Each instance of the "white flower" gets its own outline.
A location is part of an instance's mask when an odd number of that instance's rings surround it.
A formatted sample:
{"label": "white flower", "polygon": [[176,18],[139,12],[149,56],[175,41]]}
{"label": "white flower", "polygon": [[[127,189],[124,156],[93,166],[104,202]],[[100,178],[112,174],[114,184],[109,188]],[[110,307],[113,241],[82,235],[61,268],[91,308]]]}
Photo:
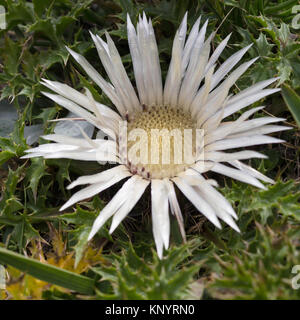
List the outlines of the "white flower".
{"label": "white flower", "polygon": [[[163,255],[163,248],[168,248],[170,231],[169,206],[172,214],[176,216],[184,240],[185,234],[182,215],[176,196],[174,183],[201,213],[217,227],[221,229],[220,218],[239,233],[239,229],[234,220],[237,216],[229,202],[214,188],[218,184],[213,180],[206,180],[201,174],[209,170],[264,189],[264,185],[259,180],[272,183],[272,180],[239,161],[245,159],[266,157],[260,153],[252,151],[224,152],[225,150],[261,144],[283,142],[266,134],[288,129],[289,128],[272,124],[284,119],[272,117],[248,118],[263,107],[253,108],[245,112],[236,121],[224,121],[228,116],[281,89],[264,89],[278,79],[274,78],[262,81],[234,95],[229,95],[229,91],[236,81],[257,59],[251,60],[234,69],[251,45],[238,51],[217,67],[216,62],[229,41],[230,35],[220,43],[214,52],[210,54],[212,40],[215,32],[205,39],[207,20],[199,30],[200,18],[196,21],[187,38],[187,13],[185,16],[173,40],[172,57],[164,86],[163,87],[157,46],[151,21],[143,14],[135,29],[128,16],[127,26],[129,46],[133,64],[137,93],[129,80],[117,50],[110,36],[106,32],[106,42],[96,35],[91,34],[101,60],[111,82],[107,82],[91,65],[84,57],[69,49],[70,53],[90,77],[101,89],[113,103],[118,113],[106,106],[95,101],[88,90],[83,94],[64,84],[54,81],[44,80],[42,84],[58,94],[43,92],[44,95],[110,135],[111,140],[91,139],[83,133],[83,138],[76,138],[55,134],[47,135],[42,138],[55,142],[30,149],[24,158],[42,156],[46,158],[65,158],[91,161],[112,160],[117,159],[120,164],[108,170],[92,175],[80,177],[68,186],[68,190],[79,185],[89,185],[73,195],[61,209],[61,211],[80,201],[97,194],[121,180],[130,177],[101,212],[95,221],[89,237],[90,240],[109,218],[113,217],[110,232],[114,230],[132,209],[143,194],[148,185],[151,184],[152,220],[154,237],[159,257]],[[121,120],[129,120],[129,129],[144,129],[148,138],[152,129],[178,129],[182,132],[185,128],[202,129],[204,133],[202,159],[197,154],[193,164],[142,164],[131,160],[126,152],[118,146],[120,141],[126,139],[118,128]],[[108,155],[102,151],[108,149],[112,150]]]}

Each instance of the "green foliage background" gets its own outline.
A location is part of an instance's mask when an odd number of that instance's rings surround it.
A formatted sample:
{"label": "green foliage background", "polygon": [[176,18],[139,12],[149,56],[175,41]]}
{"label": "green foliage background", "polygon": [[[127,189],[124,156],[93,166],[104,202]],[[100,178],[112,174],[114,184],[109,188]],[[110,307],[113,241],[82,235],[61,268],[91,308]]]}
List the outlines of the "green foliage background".
{"label": "green foliage background", "polygon": [[[0,136],[0,262],[7,266],[8,278],[6,290],[0,290],[0,299],[300,299],[300,290],[291,289],[292,267],[300,263],[300,238],[299,133],[300,114],[299,93],[300,88],[299,29],[292,28],[292,8],[298,4],[298,0],[189,0],[185,1],[165,0],[142,1],[116,0],[38,0],[26,1],[0,0],[6,11],[7,28],[0,31],[0,80],[1,100],[8,101],[18,112],[18,118],[9,137]],[[79,175],[104,170],[96,164],[65,160],[45,160],[39,158],[25,161],[19,158],[29,146],[24,138],[24,126],[42,123],[45,134],[54,130],[50,120],[66,114],[65,110],[41,96],[41,77],[64,82],[79,90],[87,86],[98,101],[111,105],[99,89],[87,78],[65,49],[65,45],[84,55],[101,74],[105,74],[89,35],[89,30],[102,36],[107,29],[116,42],[129,76],[133,80],[133,75],[126,34],[126,14],[129,13],[134,23],[142,11],[151,16],[158,41],[163,76],[165,77],[172,47],[172,39],[185,12],[189,10],[188,21],[189,27],[202,14],[202,22],[209,18],[209,32],[219,27],[214,43],[214,47],[232,31],[230,43],[221,56],[220,63],[240,48],[253,43],[244,61],[259,55],[261,57],[239,81],[234,91],[238,91],[258,81],[278,75],[283,91],[265,100],[266,109],[256,116],[261,116],[265,113],[284,117],[293,130],[278,134],[286,143],[255,148],[270,156],[267,160],[252,160],[251,165],[277,181],[265,191],[217,176],[222,192],[235,208],[239,217],[240,235],[225,225],[222,230],[217,230],[182,197],[180,201],[184,216],[188,240],[186,244],[182,244],[176,223],[172,221],[171,246],[161,262],[157,257],[152,236],[148,193],[144,196],[124,223],[110,237],[106,225],[91,243],[86,242],[93,221],[118,186],[61,213],[58,208],[72,195],[64,186]]]}

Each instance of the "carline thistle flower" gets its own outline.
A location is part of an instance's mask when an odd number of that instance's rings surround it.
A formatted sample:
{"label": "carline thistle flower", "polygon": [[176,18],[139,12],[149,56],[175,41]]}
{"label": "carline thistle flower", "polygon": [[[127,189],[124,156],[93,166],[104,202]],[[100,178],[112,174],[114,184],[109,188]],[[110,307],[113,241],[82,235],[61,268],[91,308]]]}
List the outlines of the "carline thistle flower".
{"label": "carline thistle flower", "polygon": [[[67,50],[111,101],[118,112],[94,100],[92,95],[87,88],[85,94],[79,92],[65,84],[44,79],[42,83],[57,94],[42,92],[45,96],[94,125],[100,132],[104,132],[111,138],[107,140],[101,138],[91,139],[82,131],[82,138],[76,138],[55,134],[43,136],[44,139],[54,142],[29,149],[23,158],[42,156],[46,158],[64,158],[91,161],[115,161],[119,164],[110,169],[88,176],[82,176],[68,186],[68,190],[79,185],[89,185],[74,194],[61,209],[61,211],[82,200],[93,196],[125,178],[129,178],[101,212],[94,222],[89,239],[112,217],[110,232],[114,230],[133,208],[143,194],[146,188],[151,184],[151,200],[153,233],[158,254],[162,258],[164,248],[168,249],[170,232],[169,209],[176,218],[184,241],[185,237],[182,214],[176,196],[175,185],[207,219],[213,223],[217,228],[221,228],[220,219],[239,232],[236,222],[237,216],[231,205],[215,188],[218,183],[214,180],[204,178],[203,173],[212,171],[264,189],[266,188],[260,181],[272,183],[272,180],[240,161],[252,158],[267,158],[263,154],[253,151],[224,152],[226,150],[262,144],[283,142],[282,140],[265,135],[290,128],[272,124],[285,119],[270,117],[262,117],[249,120],[252,115],[263,107],[253,108],[245,112],[236,121],[226,121],[226,117],[281,89],[265,89],[278,78],[262,81],[234,95],[228,93],[237,80],[258,58],[253,59],[236,67],[251,45],[238,51],[217,67],[216,62],[229,41],[230,35],[225,38],[211,54],[211,45],[215,32],[206,38],[207,20],[199,30],[200,18],[195,22],[187,37],[187,15],[186,13],[173,41],[171,62],[164,85],[162,81],[158,50],[152,23],[144,14],[139,19],[135,30],[128,14],[127,19],[128,40],[133,66],[136,86],[135,90],[127,75],[119,54],[110,36],[106,32],[106,42],[97,35],[91,35],[110,82],[106,81],[83,56],[69,49]],[[178,161],[178,156],[182,150],[189,150],[189,161]],[[170,132],[174,143],[169,144],[165,133]],[[172,154],[164,161],[163,154],[166,149]],[[152,144],[155,140],[152,136],[156,136],[156,149]],[[135,144],[135,139],[139,134],[139,143]],[[119,123],[127,124],[125,129]]]}

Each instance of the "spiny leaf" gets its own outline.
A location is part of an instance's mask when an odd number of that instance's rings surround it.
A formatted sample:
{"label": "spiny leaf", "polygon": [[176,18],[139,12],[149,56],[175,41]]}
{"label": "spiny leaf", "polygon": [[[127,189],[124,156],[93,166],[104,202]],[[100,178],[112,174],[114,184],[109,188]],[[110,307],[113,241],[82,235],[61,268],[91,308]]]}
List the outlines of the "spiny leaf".
{"label": "spiny leaf", "polygon": [[261,222],[265,224],[268,218],[271,217],[275,218],[277,214],[282,214],[285,216],[293,217],[294,219],[299,220],[299,211],[300,207],[297,202],[300,197],[300,193],[293,181],[285,182],[278,181],[274,186],[269,186],[268,190],[262,190],[257,192],[254,187],[248,186],[244,188],[240,188],[238,184],[234,183],[231,188],[224,188],[227,198],[233,202],[239,202],[238,208],[240,215],[252,213],[253,214],[257,214],[262,218]]}
{"label": "spiny leaf", "polygon": [[256,238],[250,247],[245,250],[241,250],[238,252],[229,252],[221,256],[214,255],[221,268],[219,275],[214,275],[208,289],[213,298],[224,299],[281,299],[285,298],[294,299],[299,299],[299,291],[293,290],[290,283],[291,273],[291,266],[297,264],[297,258],[293,244],[297,242],[297,237],[291,233],[293,227],[289,225],[284,229],[275,226],[271,229],[256,223]]}
{"label": "spiny leaf", "polygon": [[182,263],[190,254],[187,248],[192,249],[194,244],[192,242],[187,245],[170,248],[162,261],[158,259],[155,252],[152,252],[153,256],[152,260],[140,257],[136,254],[134,247],[130,244],[123,251],[121,254],[111,256],[109,260],[111,260],[111,265],[104,264],[99,268],[93,268],[93,271],[100,275],[102,281],[109,281],[113,290],[105,292],[98,293],[99,298],[104,299],[109,297],[117,299],[178,299],[187,297],[188,293],[188,288],[191,283],[193,276],[199,269],[199,265],[187,266],[178,270],[178,265]]}
{"label": "spiny leaf", "polygon": [[32,158],[30,167],[27,169],[26,176],[26,181],[29,182],[29,187],[32,191],[35,201],[36,203],[37,191],[40,180],[44,176],[49,174],[46,171],[46,169],[45,160],[41,158]]}
{"label": "spiny leaf", "polygon": [[262,33],[260,33],[260,35],[258,39],[256,41],[257,48],[258,50],[258,54],[261,56],[268,56],[272,54],[271,51],[274,44],[270,44],[267,39],[266,35]]}
{"label": "spiny leaf", "polygon": [[95,218],[95,213],[90,211],[84,210],[79,207],[78,206],[76,212],[64,214],[59,217],[61,220],[65,220],[66,222],[74,224],[78,226],[84,225],[88,226],[92,226],[93,223]]}
{"label": "spiny leaf", "polygon": [[44,1],[37,0],[33,0],[34,10],[37,15],[41,17],[46,10],[51,4],[54,1],[52,0],[42,0]]}

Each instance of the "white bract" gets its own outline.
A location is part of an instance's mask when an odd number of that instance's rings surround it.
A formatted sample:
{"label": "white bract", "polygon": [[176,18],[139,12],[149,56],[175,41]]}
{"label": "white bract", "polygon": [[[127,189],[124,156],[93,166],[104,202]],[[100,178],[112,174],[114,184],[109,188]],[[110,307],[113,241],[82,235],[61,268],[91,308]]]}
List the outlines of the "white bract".
{"label": "white bract", "polygon": [[[183,240],[185,236],[182,214],[176,196],[174,184],[208,220],[212,222],[217,228],[221,228],[221,219],[239,233],[239,229],[235,222],[237,216],[230,204],[215,188],[218,184],[213,180],[204,178],[202,174],[207,171],[212,171],[252,185],[265,190],[265,186],[260,181],[272,183],[273,181],[240,161],[252,158],[267,158],[262,154],[252,151],[223,152],[227,150],[261,144],[282,142],[282,140],[265,135],[290,128],[272,124],[284,119],[272,117],[262,117],[249,120],[250,116],[264,107],[253,108],[245,112],[236,121],[225,121],[226,117],[281,89],[265,89],[278,78],[262,81],[234,95],[228,93],[237,80],[257,59],[253,59],[235,67],[251,46],[241,49],[218,66],[217,60],[226,46],[230,36],[223,40],[211,54],[211,45],[215,32],[206,37],[207,20],[199,30],[200,17],[187,35],[187,13],[174,37],[170,66],[163,86],[158,51],[151,20],[143,14],[135,29],[128,15],[127,25],[128,39],[135,77],[136,91],[128,77],[120,56],[110,36],[106,32],[106,42],[96,35],[91,34],[100,58],[110,80],[106,81],[83,56],[69,49],[70,53],[113,104],[117,111],[95,101],[88,90],[83,94],[65,84],[44,79],[43,84],[55,93],[43,92],[46,96],[109,135],[112,139],[91,139],[82,131],[82,139],[56,134],[52,134],[42,137],[53,142],[28,150],[25,158],[41,156],[47,159],[52,158],[65,158],[90,161],[116,161],[120,163],[108,170],[92,175],[80,177],[69,185],[69,189],[79,185],[88,185],[73,195],[61,209],[61,211],[80,201],[93,196],[126,178],[126,182],[101,212],[95,221],[90,234],[89,239],[112,217],[110,232],[114,230],[133,208],[143,194],[148,185],[151,184],[152,219],[153,233],[159,257],[163,256],[163,248],[168,249],[170,232],[169,207],[171,212],[177,219]],[[201,152],[202,158],[196,157],[193,164],[143,164],[129,160],[128,154],[119,148],[120,141],[128,139],[121,134],[119,123],[127,119],[130,129],[143,129],[149,138],[151,129],[180,129],[179,133],[186,129],[201,129],[204,133],[203,143]],[[108,154],[100,150],[113,150]]]}

